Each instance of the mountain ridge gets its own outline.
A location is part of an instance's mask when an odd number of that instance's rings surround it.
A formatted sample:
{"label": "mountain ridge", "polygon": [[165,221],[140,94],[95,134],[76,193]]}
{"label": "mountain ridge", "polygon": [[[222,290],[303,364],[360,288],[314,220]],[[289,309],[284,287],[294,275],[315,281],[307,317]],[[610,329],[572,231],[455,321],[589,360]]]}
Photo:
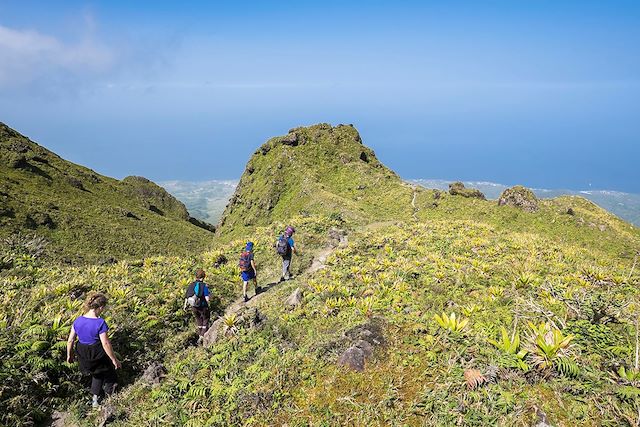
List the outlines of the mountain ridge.
{"label": "mountain ridge", "polygon": [[192,218],[183,204],[158,185],[143,177],[130,176],[121,181],[101,175],[90,169],[67,161],[0,122],[0,199],[3,203],[0,207],[0,237],[5,238],[19,232],[23,234],[43,237],[49,242],[47,250],[52,259],[62,259],[72,263],[167,253],[183,246],[204,248],[202,242],[211,236],[210,231],[205,232],[206,225]]}
{"label": "mountain ridge", "polygon": [[[187,255],[154,256],[135,261],[76,267],[21,258],[0,277],[0,354],[6,355],[0,361],[0,422],[15,425],[45,421],[54,409],[65,409],[68,425],[87,426],[108,423],[114,427],[142,426],[152,424],[201,426],[262,425],[535,425],[541,415],[554,425],[619,425],[622,418],[631,426],[637,417],[640,373],[632,362],[638,333],[640,231],[581,197],[532,198],[526,206],[513,197],[502,207],[495,201],[405,183],[364,149],[355,128],[323,124],[294,130],[261,146],[249,161],[234,202],[208,251],[192,247]],[[114,348],[123,358],[122,389],[98,411],[90,410],[77,367],[63,362],[71,320],[81,314],[82,299],[92,290],[106,291],[111,301],[106,316]],[[184,292],[198,266],[206,270],[214,321],[203,346],[198,346],[190,312],[181,309]],[[259,280],[265,291],[244,306],[240,299],[238,259],[247,240],[253,240]],[[281,260],[272,247],[284,225],[296,226],[293,280],[280,282]],[[132,214],[153,212],[143,202]],[[158,233],[147,236],[154,243],[164,237]],[[529,192],[515,187],[511,193]]]}
{"label": "mountain ridge", "polygon": [[[176,180],[160,182],[169,192],[184,203],[192,214],[199,219],[212,223],[217,223],[237,186],[238,180],[213,180],[204,181],[184,181]],[[628,193],[612,190],[574,190],[530,188],[539,198],[552,198],[564,195],[577,195],[588,199],[624,220],[636,226],[640,226],[640,194]],[[490,199],[497,200],[503,190],[510,187],[503,184],[484,181],[463,181],[466,186],[479,189]],[[417,178],[404,180],[410,183],[420,185],[426,188],[448,191],[448,185],[453,181],[438,179],[428,179]]]}

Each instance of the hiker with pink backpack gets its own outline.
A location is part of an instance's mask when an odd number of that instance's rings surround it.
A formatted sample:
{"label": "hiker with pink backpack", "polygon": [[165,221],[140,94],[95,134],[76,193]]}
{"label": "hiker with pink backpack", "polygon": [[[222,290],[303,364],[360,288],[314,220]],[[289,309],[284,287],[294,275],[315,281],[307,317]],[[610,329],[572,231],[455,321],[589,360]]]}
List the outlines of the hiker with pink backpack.
{"label": "hiker with pink backpack", "polygon": [[261,289],[257,283],[257,275],[253,249],[254,244],[250,240],[246,245],[245,250],[241,253],[239,261],[240,274],[243,282],[243,294],[244,302],[247,302],[249,299],[247,295],[247,289],[249,281],[252,281],[254,285],[256,295],[260,293]]}

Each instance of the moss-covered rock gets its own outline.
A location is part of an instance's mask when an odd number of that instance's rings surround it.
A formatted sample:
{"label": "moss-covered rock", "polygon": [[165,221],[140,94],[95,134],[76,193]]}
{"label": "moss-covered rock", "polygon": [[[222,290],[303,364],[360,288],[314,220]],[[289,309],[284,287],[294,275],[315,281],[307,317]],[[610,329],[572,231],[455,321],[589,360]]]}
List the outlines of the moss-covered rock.
{"label": "moss-covered rock", "polygon": [[498,205],[501,206],[506,205],[516,207],[527,212],[534,212],[538,210],[538,200],[534,193],[529,189],[518,185],[504,190],[498,201]]}
{"label": "moss-covered rock", "polygon": [[485,196],[480,190],[473,188],[466,188],[462,182],[457,181],[449,184],[449,193],[454,196],[456,195],[469,198],[477,198],[482,200],[486,200]]}

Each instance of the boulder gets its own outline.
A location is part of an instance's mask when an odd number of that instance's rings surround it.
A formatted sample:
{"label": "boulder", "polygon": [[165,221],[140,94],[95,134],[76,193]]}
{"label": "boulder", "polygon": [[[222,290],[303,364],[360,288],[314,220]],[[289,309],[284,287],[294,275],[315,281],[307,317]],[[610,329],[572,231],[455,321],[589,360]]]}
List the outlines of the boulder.
{"label": "boulder", "polygon": [[220,338],[224,336],[223,327],[223,318],[219,318],[213,322],[203,337],[203,346],[208,347],[215,344]]}
{"label": "boulder", "polygon": [[339,366],[343,366],[358,372],[363,372],[365,365],[365,353],[361,348],[354,346],[349,347],[339,358],[338,363]]}
{"label": "boulder", "polygon": [[518,185],[503,191],[498,201],[498,205],[501,206],[506,205],[516,207],[527,212],[534,212],[538,210],[538,199],[530,189]]}
{"label": "boulder", "polygon": [[67,412],[62,412],[57,410],[52,413],[50,427],[68,427],[72,424],[70,422],[71,414]]}
{"label": "boulder", "polygon": [[341,355],[337,362],[339,366],[344,366],[357,372],[364,372],[365,365],[365,361],[373,356],[375,348],[385,344],[383,333],[384,319],[379,317],[374,317],[366,323],[355,327],[344,333],[344,338],[352,343]]}
{"label": "boulder", "polygon": [[144,372],[141,378],[141,380],[147,384],[151,385],[155,385],[160,384],[161,380],[167,375],[167,371],[163,365],[157,362],[153,362]]}
{"label": "boulder", "polygon": [[355,327],[347,331],[344,335],[353,342],[366,341],[374,347],[384,345],[385,341],[383,332],[384,326],[384,319],[379,317],[373,317],[366,323]]}
{"label": "boulder", "polygon": [[477,198],[482,200],[486,200],[485,195],[477,189],[470,188],[466,188],[462,182],[456,182],[449,184],[449,193],[452,195],[456,195],[468,198]]}
{"label": "boulder", "polygon": [[112,404],[108,404],[102,406],[100,410],[100,422],[97,427],[104,427],[109,424],[116,420],[117,415],[117,411],[116,407]]}
{"label": "boulder", "polygon": [[365,357],[365,358],[369,358],[373,355],[374,349],[373,345],[371,344],[367,341],[363,340],[358,340],[354,345],[354,347],[356,347],[362,350]]}
{"label": "boulder", "polygon": [[282,138],[281,141],[284,145],[297,146],[299,143],[299,138],[297,133],[292,132]]}
{"label": "boulder", "polygon": [[296,290],[289,296],[285,302],[285,305],[291,308],[299,306],[302,302],[303,297],[303,293],[301,289],[300,288],[296,288]]}

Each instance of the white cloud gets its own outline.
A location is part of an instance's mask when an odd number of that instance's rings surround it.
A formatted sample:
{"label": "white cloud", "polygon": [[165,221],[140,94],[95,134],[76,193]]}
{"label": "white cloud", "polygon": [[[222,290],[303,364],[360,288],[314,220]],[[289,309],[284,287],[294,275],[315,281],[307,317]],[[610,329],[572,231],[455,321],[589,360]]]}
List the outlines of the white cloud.
{"label": "white cloud", "polygon": [[96,41],[90,35],[73,42],[65,42],[55,37],[32,30],[19,30],[0,25],[0,89],[53,81],[83,79],[87,76],[94,76],[107,72],[114,67],[116,60],[115,52],[107,46]]}

